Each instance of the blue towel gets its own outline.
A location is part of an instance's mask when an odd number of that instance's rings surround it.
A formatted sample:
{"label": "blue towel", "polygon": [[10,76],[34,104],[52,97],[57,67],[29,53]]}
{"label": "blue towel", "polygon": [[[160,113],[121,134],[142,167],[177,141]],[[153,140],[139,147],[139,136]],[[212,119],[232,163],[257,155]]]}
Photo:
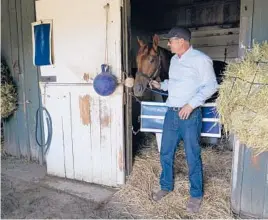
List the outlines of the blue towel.
{"label": "blue towel", "polygon": [[51,53],[51,26],[52,26],[51,22],[43,23],[36,22],[32,24],[33,38],[33,62],[35,66],[50,65],[52,64]]}

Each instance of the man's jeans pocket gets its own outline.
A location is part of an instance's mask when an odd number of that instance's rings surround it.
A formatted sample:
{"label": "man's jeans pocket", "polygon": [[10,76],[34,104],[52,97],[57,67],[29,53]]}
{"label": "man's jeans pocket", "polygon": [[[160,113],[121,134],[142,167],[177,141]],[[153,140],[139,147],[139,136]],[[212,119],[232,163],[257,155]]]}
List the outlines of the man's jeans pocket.
{"label": "man's jeans pocket", "polygon": [[176,111],[168,110],[166,113],[165,117],[164,128],[164,129],[171,130],[178,130],[179,126],[179,119],[178,115]]}

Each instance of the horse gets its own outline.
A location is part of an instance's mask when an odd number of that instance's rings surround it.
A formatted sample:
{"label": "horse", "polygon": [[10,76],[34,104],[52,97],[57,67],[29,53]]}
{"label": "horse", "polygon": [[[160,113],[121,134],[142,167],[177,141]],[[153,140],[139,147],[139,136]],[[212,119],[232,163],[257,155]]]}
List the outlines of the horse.
{"label": "horse", "polygon": [[[140,100],[144,101],[148,101],[165,102],[167,98],[167,96],[152,92],[153,91],[148,88],[150,80],[165,81],[163,80],[168,79],[168,75],[170,63],[170,60],[173,54],[169,50],[159,47],[159,37],[154,34],[152,43],[146,43],[142,40],[138,38],[137,39],[139,47],[136,56],[136,62],[137,70],[134,77],[135,79],[133,88],[134,96]],[[159,152],[160,150],[161,140],[162,134],[160,133],[156,133],[156,138]]]}

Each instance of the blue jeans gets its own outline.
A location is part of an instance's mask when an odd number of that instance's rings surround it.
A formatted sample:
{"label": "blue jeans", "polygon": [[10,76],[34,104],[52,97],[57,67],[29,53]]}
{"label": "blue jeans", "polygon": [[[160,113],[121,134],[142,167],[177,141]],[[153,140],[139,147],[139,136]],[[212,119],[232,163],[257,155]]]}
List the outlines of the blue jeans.
{"label": "blue jeans", "polygon": [[178,111],[173,110],[169,108],[166,113],[163,128],[162,142],[161,143],[160,160],[162,168],[162,172],[160,178],[161,190],[172,191],[174,187],[174,181],[173,170],[174,158],[177,147],[180,141],[183,140],[188,167],[189,173],[190,189],[190,193],[191,197],[200,198],[203,196],[203,174],[201,156],[201,149],[199,144],[201,132],[202,120],[201,109],[199,108],[195,109],[191,114],[188,119],[184,120],[180,119],[178,115]]}

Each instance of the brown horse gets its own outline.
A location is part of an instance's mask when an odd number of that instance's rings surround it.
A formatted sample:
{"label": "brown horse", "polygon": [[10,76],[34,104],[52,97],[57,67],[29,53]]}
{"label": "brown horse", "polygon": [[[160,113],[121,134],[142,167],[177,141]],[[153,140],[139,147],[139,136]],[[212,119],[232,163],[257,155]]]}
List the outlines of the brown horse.
{"label": "brown horse", "polygon": [[154,35],[152,44],[145,44],[142,40],[138,39],[139,49],[137,55],[136,54],[137,71],[135,75],[135,80],[133,89],[135,97],[143,97],[149,82],[151,80],[164,81],[162,80],[168,79],[168,73],[169,69],[170,61],[172,54],[167,50],[158,46],[159,42],[159,37],[156,35]]}
{"label": "brown horse", "polygon": [[[149,81],[152,80],[162,81],[168,78],[168,73],[169,69],[170,61],[172,54],[167,50],[158,46],[159,42],[159,37],[156,35],[154,35],[152,44],[145,44],[142,40],[138,39],[139,48],[136,56],[137,70],[135,76],[135,80],[133,90],[135,96],[144,101],[153,101],[162,102],[166,100],[168,96],[163,96],[157,93],[153,93],[151,90],[147,89]],[[140,114],[140,105],[134,99],[133,106],[133,113],[132,115],[133,127],[136,131],[139,126],[139,122],[138,118]],[[163,135],[160,133],[156,133],[156,139],[159,151],[160,150],[161,136]]]}

